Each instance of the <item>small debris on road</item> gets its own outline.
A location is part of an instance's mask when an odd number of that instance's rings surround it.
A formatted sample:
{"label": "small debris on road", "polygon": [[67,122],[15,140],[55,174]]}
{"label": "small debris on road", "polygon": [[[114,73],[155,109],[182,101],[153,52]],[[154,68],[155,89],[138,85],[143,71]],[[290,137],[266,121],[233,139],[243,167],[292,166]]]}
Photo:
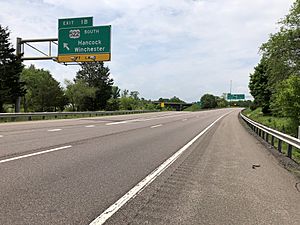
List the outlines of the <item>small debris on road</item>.
{"label": "small debris on road", "polygon": [[252,169],[256,169],[256,167],[260,167],[260,165],[258,164],[253,164],[252,167]]}

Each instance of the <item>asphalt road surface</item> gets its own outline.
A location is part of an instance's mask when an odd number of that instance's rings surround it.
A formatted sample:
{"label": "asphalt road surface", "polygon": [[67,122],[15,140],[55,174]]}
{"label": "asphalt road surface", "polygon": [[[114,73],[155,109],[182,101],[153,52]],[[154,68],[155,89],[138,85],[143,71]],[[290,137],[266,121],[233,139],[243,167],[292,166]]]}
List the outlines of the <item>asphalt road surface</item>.
{"label": "asphalt road surface", "polygon": [[[196,112],[167,112],[122,116],[100,117],[96,118],[0,124],[0,225],[26,224],[31,225],[40,224],[104,224],[138,224],[292,224],[300,224],[300,193],[296,188],[299,181],[279,165],[272,155],[252,136],[242,126],[238,120],[239,109],[224,109],[219,110]],[[253,164],[261,166],[252,170]]]}

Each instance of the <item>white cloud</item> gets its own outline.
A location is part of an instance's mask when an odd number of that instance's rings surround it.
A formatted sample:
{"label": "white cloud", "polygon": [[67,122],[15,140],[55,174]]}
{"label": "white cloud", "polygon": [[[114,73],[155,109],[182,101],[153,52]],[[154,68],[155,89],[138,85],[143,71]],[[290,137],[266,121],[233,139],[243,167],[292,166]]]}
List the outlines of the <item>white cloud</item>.
{"label": "white cloud", "polygon": [[[6,1],[0,0],[1,13],[0,18],[0,24],[9,27],[12,32],[12,37],[20,36],[24,38],[36,38],[57,36],[57,19],[68,17],[93,16],[95,25],[112,24],[112,61],[108,63],[116,83],[119,87],[139,91],[143,97],[155,99],[162,97],[178,96],[188,101],[197,101],[204,93],[208,92],[218,95],[228,91],[230,80],[233,80],[233,92],[248,92],[248,77],[259,60],[258,51],[260,44],[268,39],[269,33],[276,31],[276,22],[287,13],[293,1],[289,0],[201,0],[197,1],[187,0],[166,0],[162,1],[148,0],[103,0],[99,1],[85,0],[62,1],[58,0],[18,0]],[[78,67],[67,67],[51,62],[37,62],[38,66],[48,68],[59,81],[74,77]]]}

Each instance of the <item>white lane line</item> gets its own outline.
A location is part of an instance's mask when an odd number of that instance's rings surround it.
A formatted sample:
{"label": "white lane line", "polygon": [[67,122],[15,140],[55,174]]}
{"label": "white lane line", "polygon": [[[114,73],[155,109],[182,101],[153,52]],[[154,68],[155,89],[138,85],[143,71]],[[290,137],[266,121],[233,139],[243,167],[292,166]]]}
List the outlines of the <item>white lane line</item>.
{"label": "white lane line", "polygon": [[0,138],[4,137],[2,136],[4,135],[0,135]]}
{"label": "white lane line", "polygon": [[163,124],[159,124],[157,125],[152,126],[149,128],[155,128],[163,126],[161,125]]}
{"label": "white lane line", "polygon": [[185,119],[181,120],[183,121],[187,121],[186,117]]}
{"label": "white lane line", "polygon": [[94,125],[89,125],[85,126],[87,128],[91,128],[96,126]]}
{"label": "white lane line", "polygon": [[55,132],[63,130],[61,129],[51,129],[47,131],[51,132]]}
{"label": "white lane line", "polygon": [[0,164],[3,163],[16,160],[20,159],[34,156],[43,154],[52,152],[61,150],[73,147],[70,145],[67,146],[64,146],[52,149],[39,152],[29,154],[16,157],[6,159],[2,160],[0,160]]}
{"label": "white lane line", "polygon": [[168,118],[180,116],[185,116],[182,114],[178,114],[180,115],[175,114],[177,115],[165,116],[160,117],[146,118],[142,118],[130,120],[115,122],[111,122],[106,124],[107,126],[114,125],[123,124],[135,122],[141,122],[153,120],[163,119]]}
{"label": "white lane line", "polygon": [[121,124],[125,124],[130,122],[134,122],[131,120],[126,121],[114,122],[113,122],[105,124],[107,125],[107,126]]}
{"label": "white lane line", "polygon": [[230,113],[230,112],[223,115],[216,120],[207,127],[195,137],[168,159],[162,164],[153,171],[146,177],[130,190],[123,196],[117,201],[113,204],[101,214],[94,220],[89,224],[92,225],[100,225],[104,224],[106,220],[107,220],[115,213],[125,204],[131,199],[133,198],[146,187],[152,182],[164,171],[185,151],[197,140],[205,133],[216,123],[222,118],[228,114]]}

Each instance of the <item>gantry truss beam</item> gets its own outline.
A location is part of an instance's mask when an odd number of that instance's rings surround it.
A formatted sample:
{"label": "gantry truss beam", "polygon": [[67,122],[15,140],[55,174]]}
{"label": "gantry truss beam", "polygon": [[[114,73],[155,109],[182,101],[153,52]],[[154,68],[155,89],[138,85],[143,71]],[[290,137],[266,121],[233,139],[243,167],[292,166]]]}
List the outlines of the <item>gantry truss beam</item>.
{"label": "gantry truss beam", "polygon": [[[27,39],[17,38],[16,52],[17,56],[20,56],[22,60],[52,60],[57,61],[57,56],[52,55],[52,49],[53,45],[58,45],[58,38],[54,38],[36,39]],[[30,56],[32,57],[25,56],[25,51],[24,53],[25,47],[26,46],[27,46],[33,49],[37,52],[38,52],[40,56]],[[45,52],[34,46],[32,43],[45,43],[43,42],[48,42],[48,52]]]}

